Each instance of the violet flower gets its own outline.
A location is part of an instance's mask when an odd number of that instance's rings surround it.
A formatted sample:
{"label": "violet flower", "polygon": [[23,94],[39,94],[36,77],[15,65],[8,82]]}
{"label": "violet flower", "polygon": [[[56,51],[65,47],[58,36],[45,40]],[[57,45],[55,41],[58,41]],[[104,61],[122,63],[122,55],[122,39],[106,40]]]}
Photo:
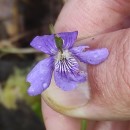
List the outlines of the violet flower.
{"label": "violet flower", "polygon": [[[78,32],[76,31],[74,32],[67,32],[59,33],[55,35],[54,34],[50,35],[38,36],[35,37],[30,44],[34,48],[47,54],[51,56],[48,56],[50,57],[40,61],[32,70],[27,76],[27,80],[31,85],[28,90],[28,95],[33,96],[40,94],[46,89],[49,87],[51,81],[53,70],[54,72],[54,77],[56,85],[65,91],[69,91],[75,89],[79,83],[84,82],[87,80],[87,73],[83,71],[80,67],[78,63],[79,61],[85,63],[94,65],[98,64],[102,62],[108,57],[109,53],[107,49],[107,48],[96,49],[94,50],[90,50],[88,46],[83,46],[73,47],[74,44],[77,38]],[[62,43],[59,48],[56,42],[56,37],[60,39]]]}

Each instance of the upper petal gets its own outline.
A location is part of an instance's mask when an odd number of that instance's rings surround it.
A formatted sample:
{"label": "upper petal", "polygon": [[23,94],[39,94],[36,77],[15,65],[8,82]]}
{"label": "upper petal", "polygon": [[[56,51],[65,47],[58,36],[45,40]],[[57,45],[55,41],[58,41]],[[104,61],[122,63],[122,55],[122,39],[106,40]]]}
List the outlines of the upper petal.
{"label": "upper petal", "polygon": [[61,88],[61,89],[65,91],[69,91],[75,89],[77,87],[78,83],[74,81],[69,79],[65,76],[61,75],[61,73],[60,73],[56,71],[55,70],[54,75],[55,81],[57,86]]}
{"label": "upper petal", "polygon": [[66,49],[70,49],[72,47],[76,40],[77,39],[78,31],[73,31],[75,32],[65,32],[57,34],[63,39],[63,48]]}
{"label": "upper petal", "polygon": [[54,35],[45,35],[43,36],[36,36],[32,41],[30,44],[31,46],[38,50],[48,54],[51,55],[55,54],[57,51],[57,49],[54,38]]}
{"label": "upper petal", "polygon": [[34,96],[42,93],[45,89],[49,87],[51,80],[53,68],[53,64],[54,60],[53,57],[49,57],[51,58],[47,58],[39,62],[32,70],[27,76],[27,82],[29,82],[31,86],[30,86],[28,90],[28,94],[31,96]]}
{"label": "upper petal", "polygon": [[86,46],[80,46],[78,47],[72,48],[70,51],[82,62],[95,65],[100,63],[107,59],[107,58],[109,54],[109,52],[107,48],[96,49],[92,50],[88,50],[86,49],[90,47]]}

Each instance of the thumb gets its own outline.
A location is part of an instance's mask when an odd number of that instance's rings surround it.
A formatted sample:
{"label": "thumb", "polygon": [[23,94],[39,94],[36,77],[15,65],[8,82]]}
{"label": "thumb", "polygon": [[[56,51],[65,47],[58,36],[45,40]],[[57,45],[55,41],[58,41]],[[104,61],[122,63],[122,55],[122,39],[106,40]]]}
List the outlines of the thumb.
{"label": "thumb", "polygon": [[[105,47],[109,49],[110,53],[110,54],[107,60],[101,64],[96,66],[93,66],[89,65],[88,68],[88,74],[90,89],[91,90],[82,88],[87,88],[85,83],[81,88],[80,86],[78,92],[77,90],[71,93],[64,94],[55,88],[51,87],[46,90],[43,94],[44,98],[49,105],[53,107],[56,111],[63,113],[70,116],[81,118],[95,119],[100,120],[109,119],[121,119],[126,120],[130,119],[130,99],[129,101],[130,95],[130,82],[129,78],[130,72],[130,43],[130,36],[129,38],[130,33],[130,29],[126,29],[124,30],[118,31],[94,37],[90,39],[86,39],[81,42],[82,43],[88,44],[93,48],[98,48]],[[91,96],[88,102],[87,103],[88,96],[88,91],[90,92]]]}
{"label": "thumb", "polygon": [[[101,33],[114,31],[119,29],[126,28],[129,26],[129,20],[130,4],[128,0],[104,0],[97,0],[99,1],[91,0],[64,0],[67,1],[62,10],[57,20],[55,27],[56,32],[69,31],[73,31],[78,30],[79,32],[79,37],[89,36],[97,34],[101,34]],[[50,106],[57,111],[71,116],[87,118],[100,118],[99,114],[102,113],[101,115],[102,115],[100,119],[107,118],[107,116],[108,112],[103,116],[105,112],[105,102],[103,108],[100,106],[98,110],[98,106],[100,103],[96,105],[96,93],[100,87],[95,87],[92,83],[93,81],[91,73],[93,74],[95,69],[90,66],[89,67],[89,74],[90,79],[89,79],[92,87],[91,90],[91,97],[89,102],[87,101],[89,97],[89,90],[86,84],[84,85],[83,89],[72,93],[63,94],[63,92],[57,92],[56,88],[52,89],[54,85],[54,81],[49,88],[42,95],[48,104]],[[44,109],[44,115],[45,115],[50,119],[48,124],[52,126],[53,127],[51,119],[52,119],[52,115],[50,116]],[[92,45],[95,45],[100,43],[99,41],[103,40],[106,35],[105,36],[103,35],[97,43],[95,39],[94,42],[96,43]],[[68,121],[66,124],[63,120],[61,124],[64,124],[62,129],[66,127],[68,125]],[[57,121],[57,117],[59,116],[55,116],[53,121],[59,123],[59,117]],[[104,47],[107,46],[104,41],[102,46]],[[102,66],[107,64],[106,63],[104,63],[96,67]],[[72,129],[79,129],[75,124],[76,128],[72,125],[74,128]],[[111,55],[111,47],[107,48],[110,49],[110,57]],[[110,41],[110,37],[108,37],[108,44]],[[69,124],[71,123],[74,124],[69,119]],[[100,111],[104,108],[104,112]],[[99,100],[101,96],[99,96],[98,100]],[[57,125],[54,125],[55,129]],[[113,44],[114,41],[110,42]],[[108,116],[110,119],[111,117],[112,116]],[[91,39],[89,43],[93,42],[91,41]],[[103,94],[103,89],[102,91],[102,96]],[[95,104],[94,106],[94,102],[95,100]],[[108,97],[103,96],[106,98]],[[85,87],[85,92],[84,90]]]}

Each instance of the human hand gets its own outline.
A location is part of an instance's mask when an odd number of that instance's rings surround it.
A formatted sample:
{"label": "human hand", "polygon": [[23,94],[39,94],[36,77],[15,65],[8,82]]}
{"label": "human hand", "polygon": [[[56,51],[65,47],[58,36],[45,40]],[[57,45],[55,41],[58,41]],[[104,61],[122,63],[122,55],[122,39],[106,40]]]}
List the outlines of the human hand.
{"label": "human hand", "polygon": [[[86,39],[81,42],[91,46],[98,47],[105,47],[109,49],[110,53],[108,60],[101,64],[97,66],[88,66],[88,72],[91,91],[91,96],[89,102],[85,105],[71,111],[66,115],[79,118],[77,119],[61,115],[50,108],[43,102],[43,112],[47,130],[55,129],[60,130],[80,130],[80,118],[83,118],[91,120],[97,120],[97,122],[93,121],[88,121],[88,129],[93,130],[129,130],[129,124],[130,114],[129,115],[130,107],[130,103],[129,99],[130,95],[130,85],[129,76],[130,70],[129,66],[130,62],[129,55],[130,46],[129,45],[130,39],[129,37],[130,33],[129,24],[130,26],[129,19],[130,5],[130,1],[126,0],[100,0],[96,1],[92,0],[68,0],[65,5],[56,23],[55,28],[56,32],[72,31],[79,30],[79,38],[89,36],[93,36],[93,38]],[[114,121],[103,121],[105,120],[116,120]],[[120,120],[127,120],[125,121],[118,121]]]}

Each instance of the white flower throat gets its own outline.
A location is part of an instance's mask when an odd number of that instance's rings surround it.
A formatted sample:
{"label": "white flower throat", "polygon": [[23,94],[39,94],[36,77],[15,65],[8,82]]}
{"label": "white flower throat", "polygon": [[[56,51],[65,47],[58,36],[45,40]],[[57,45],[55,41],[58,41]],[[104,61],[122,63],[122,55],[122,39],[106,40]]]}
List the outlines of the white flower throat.
{"label": "white flower throat", "polygon": [[59,73],[66,72],[78,71],[78,64],[76,60],[72,55],[71,52],[70,52],[67,50],[63,50],[63,53],[62,53],[59,51],[56,56],[55,59],[55,70],[61,72]]}
{"label": "white flower throat", "polygon": [[71,53],[67,50],[63,50],[63,54],[60,50],[58,53],[56,57],[56,60],[60,61],[58,60],[69,59],[67,58],[71,57]]}

